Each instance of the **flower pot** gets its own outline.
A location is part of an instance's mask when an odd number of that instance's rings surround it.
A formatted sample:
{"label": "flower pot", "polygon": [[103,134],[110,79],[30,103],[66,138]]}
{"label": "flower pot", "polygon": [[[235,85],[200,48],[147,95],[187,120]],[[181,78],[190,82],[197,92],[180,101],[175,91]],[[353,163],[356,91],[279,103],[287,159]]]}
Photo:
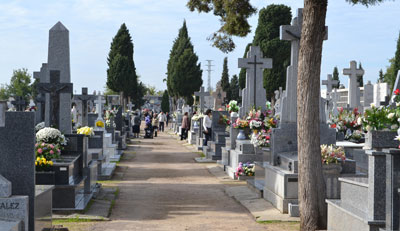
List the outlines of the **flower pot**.
{"label": "flower pot", "polygon": [[396,138],[397,132],[395,131],[370,131],[366,134],[365,141],[365,149],[374,149],[393,148],[397,148],[399,144],[398,141],[394,140],[395,136]]}
{"label": "flower pot", "polygon": [[336,164],[335,163],[331,163],[329,164],[323,164],[322,167],[323,172],[324,176],[329,175],[339,175],[341,173],[342,169],[342,167],[340,163]]}
{"label": "flower pot", "polygon": [[238,117],[238,113],[236,112],[231,112],[230,115],[232,117],[236,117],[237,118]]}
{"label": "flower pot", "polygon": [[246,140],[247,138],[245,134],[244,130],[240,129],[238,135],[237,136],[237,140]]}

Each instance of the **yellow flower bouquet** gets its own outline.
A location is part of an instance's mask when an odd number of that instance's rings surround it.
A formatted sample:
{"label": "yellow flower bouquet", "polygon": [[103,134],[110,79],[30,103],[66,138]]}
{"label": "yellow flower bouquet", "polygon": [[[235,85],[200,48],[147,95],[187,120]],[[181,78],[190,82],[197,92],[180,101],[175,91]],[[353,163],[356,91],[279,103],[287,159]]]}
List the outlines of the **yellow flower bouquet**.
{"label": "yellow flower bouquet", "polygon": [[96,127],[104,128],[105,125],[103,121],[99,120],[100,121],[97,121],[95,125],[96,125]]}
{"label": "yellow flower bouquet", "polygon": [[88,136],[92,136],[94,135],[94,131],[92,127],[85,126],[85,127],[80,128],[77,130],[77,134],[82,134]]}

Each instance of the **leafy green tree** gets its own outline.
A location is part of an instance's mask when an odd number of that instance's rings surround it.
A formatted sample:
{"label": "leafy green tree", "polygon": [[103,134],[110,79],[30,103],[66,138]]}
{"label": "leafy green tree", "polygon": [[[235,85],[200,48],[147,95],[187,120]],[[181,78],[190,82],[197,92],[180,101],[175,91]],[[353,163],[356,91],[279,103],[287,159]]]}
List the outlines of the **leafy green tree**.
{"label": "leafy green tree", "polygon": [[107,71],[107,85],[109,89],[115,92],[123,92],[126,99],[129,95],[133,99],[139,97],[143,97],[143,95],[140,95],[138,79],[134,62],[133,57],[133,48],[134,48],[131,35],[124,22],[121,26],[116,35],[113,39],[110,50],[107,60],[109,67]]}
{"label": "leafy green tree", "polygon": [[273,69],[265,69],[263,73],[264,82],[263,82],[267,98],[271,100],[274,96],[274,91],[278,90],[281,87],[285,88],[286,84],[286,77],[287,67],[290,63],[290,42],[280,40],[280,26],[290,24],[292,16],[290,7],[283,5],[278,5],[272,4],[265,8],[261,9],[259,13],[258,25],[256,29],[252,45],[260,46],[265,58],[266,57],[273,59]]}
{"label": "leafy green tree", "polygon": [[222,51],[226,53],[233,51],[235,49],[235,45],[232,39],[232,35],[234,36],[245,37],[250,31],[251,26],[249,24],[247,19],[256,12],[256,8],[251,5],[249,0],[189,0],[187,4],[188,8],[192,11],[205,12],[207,13],[212,11],[214,15],[219,16],[222,25],[220,29],[212,34],[208,39],[214,43],[212,45],[216,47]]}
{"label": "leafy green tree", "polygon": [[155,86],[147,85],[147,92],[146,93],[150,95],[156,95],[157,94],[157,90]]}
{"label": "leafy green tree", "polygon": [[388,83],[389,87],[390,85],[392,90],[393,88],[395,83],[396,77],[395,58],[393,58],[389,60],[390,65],[388,66],[387,67],[386,71],[384,75],[384,82]]}
{"label": "leafy green tree", "polygon": [[384,70],[380,69],[379,74],[378,82],[383,82],[384,80],[384,76],[383,71]]}
{"label": "leafy green tree", "polygon": [[400,69],[400,33],[399,31],[399,36],[397,42],[397,46],[394,59],[395,59],[394,62],[395,75],[396,77]]}
{"label": "leafy green tree", "polygon": [[165,112],[165,113],[170,111],[170,106],[169,95],[167,90],[165,90],[162,97],[161,108],[162,111]]}
{"label": "leafy green tree", "polygon": [[[242,68],[241,69],[239,75],[239,83],[240,89],[244,89],[246,86],[246,69]],[[248,57],[247,56],[247,54],[252,44],[250,43],[246,45],[245,51],[243,57],[244,58]]]}
{"label": "leafy green tree", "polygon": [[229,77],[228,63],[228,59],[226,56],[224,59],[223,65],[223,69],[221,79],[221,86],[224,92],[225,91],[227,94],[227,98],[229,101],[230,97],[229,99],[230,91],[229,93],[230,88]]}
{"label": "leafy green tree", "polygon": [[[314,122],[319,120],[319,110],[320,96],[319,92],[320,86],[321,62],[322,56],[322,46],[326,32],[326,17],[328,0],[304,0],[303,19],[299,56],[297,84],[297,129],[298,145],[299,167],[299,178],[298,187],[299,191],[300,229],[305,230],[312,231],[326,228],[326,220],[327,210],[325,200],[325,183],[323,178],[322,169],[321,152],[319,139],[314,138],[320,136],[320,124]],[[210,12],[210,5],[216,8],[226,2],[230,2],[248,4],[249,6],[242,9],[250,13],[252,7],[248,0],[237,0],[233,1],[217,0],[188,0],[189,8],[204,12]],[[240,9],[234,7],[233,14],[218,14],[219,12],[214,10],[214,14],[220,16],[223,26],[225,21],[235,19],[235,15],[240,13]],[[385,0],[346,0],[347,2],[355,4],[362,4],[367,6],[377,4]],[[245,32],[242,34],[248,34],[248,27],[242,26],[240,22],[231,21],[234,26],[241,28],[240,32]],[[236,31],[226,32],[228,36],[240,36],[237,30]],[[228,51],[222,46],[218,47],[223,51]],[[243,14],[245,19],[249,18],[248,14]],[[230,41],[222,39],[221,43]]]}
{"label": "leafy green tree", "polygon": [[167,68],[167,86],[169,94],[175,98],[182,97],[184,98],[187,104],[192,105],[194,100],[192,96],[195,91],[199,90],[202,84],[202,72],[200,63],[198,63],[198,56],[194,52],[194,48],[192,44],[187,30],[186,22],[185,20],[182,27],[179,31],[178,37],[175,39],[170,55]]}
{"label": "leafy green tree", "polygon": [[0,100],[8,100],[9,96],[10,97],[8,89],[8,85],[6,84],[0,84]]}
{"label": "leafy green tree", "polygon": [[237,75],[233,75],[233,77],[231,79],[229,93],[230,93],[229,98],[229,100],[235,100],[239,102],[241,102],[241,98],[239,97],[239,93],[240,89],[238,76]]}
{"label": "leafy green tree", "polygon": [[338,82],[338,84],[333,86],[333,88],[335,88],[339,89],[340,84],[339,73],[337,66],[335,66],[333,72],[332,76],[333,75],[332,79],[335,80],[339,81]]}
{"label": "leafy green tree", "polygon": [[[364,76],[359,76],[358,75],[357,80],[359,84],[359,87],[363,87],[364,86],[363,77]],[[358,69],[363,69],[362,66],[361,62],[359,62],[359,66]]]}
{"label": "leafy green tree", "polygon": [[22,69],[14,70],[11,78],[10,83],[8,86],[8,92],[10,96],[18,96],[23,97],[25,101],[29,101],[29,99],[32,95],[31,79],[31,75],[29,74],[27,69],[23,68]]}

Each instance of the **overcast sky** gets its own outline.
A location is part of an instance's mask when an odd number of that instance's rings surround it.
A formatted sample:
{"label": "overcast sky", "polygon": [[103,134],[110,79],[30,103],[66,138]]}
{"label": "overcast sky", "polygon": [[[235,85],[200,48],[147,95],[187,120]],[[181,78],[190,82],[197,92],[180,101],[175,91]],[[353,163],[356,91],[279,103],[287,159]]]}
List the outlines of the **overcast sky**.
{"label": "overcast sky", "polygon": [[[218,19],[211,14],[192,13],[185,6],[186,0],[120,0],[116,1],[104,0],[37,0],[33,1],[13,0],[0,0],[0,83],[8,83],[14,69],[27,68],[30,73],[40,70],[41,64],[47,61],[48,30],[59,20],[70,30],[71,76],[76,91],[80,92],[80,87],[89,87],[89,91],[98,90],[102,91],[106,81],[107,57],[112,39],[122,23],[126,23],[134,42],[134,59],[138,73],[144,83],[156,86],[158,90],[167,88],[162,81],[165,75],[170,50],[184,19],[186,19],[189,33],[204,70],[207,58],[215,61],[212,76],[213,87],[221,77],[223,58],[228,55],[230,76],[238,73],[237,59],[243,55],[246,44],[252,41],[258,18],[258,14],[251,17],[252,33],[245,38],[235,39],[237,47],[235,51],[227,55],[212,47],[206,38],[220,27]],[[365,72],[365,79],[376,82],[380,68],[385,69],[388,64],[388,59],[393,57],[400,28],[400,2],[389,1],[377,6],[367,8],[363,6],[352,6],[344,0],[329,1],[327,20],[329,28],[329,40],[324,43],[321,78],[325,78],[337,65],[341,73],[343,68],[348,67],[351,60],[361,61]],[[275,1],[263,0],[254,0],[250,2],[260,9],[270,4],[285,4],[291,7],[294,15],[297,8],[302,7],[302,1],[298,0]],[[207,85],[207,72],[203,70],[203,82]],[[341,82],[347,84],[348,78],[341,75]]]}

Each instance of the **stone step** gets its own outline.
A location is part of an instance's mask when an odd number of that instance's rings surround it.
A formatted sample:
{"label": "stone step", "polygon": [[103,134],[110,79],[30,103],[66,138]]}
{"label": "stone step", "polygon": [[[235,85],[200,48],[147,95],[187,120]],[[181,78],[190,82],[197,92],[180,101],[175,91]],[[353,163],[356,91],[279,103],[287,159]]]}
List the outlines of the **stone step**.
{"label": "stone step", "polygon": [[368,178],[366,177],[344,177],[339,179],[341,187],[340,193],[341,191],[341,203],[344,204],[349,205],[349,206],[361,211],[367,211],[368,209],[368,205],[367,201],[368,197]]}

